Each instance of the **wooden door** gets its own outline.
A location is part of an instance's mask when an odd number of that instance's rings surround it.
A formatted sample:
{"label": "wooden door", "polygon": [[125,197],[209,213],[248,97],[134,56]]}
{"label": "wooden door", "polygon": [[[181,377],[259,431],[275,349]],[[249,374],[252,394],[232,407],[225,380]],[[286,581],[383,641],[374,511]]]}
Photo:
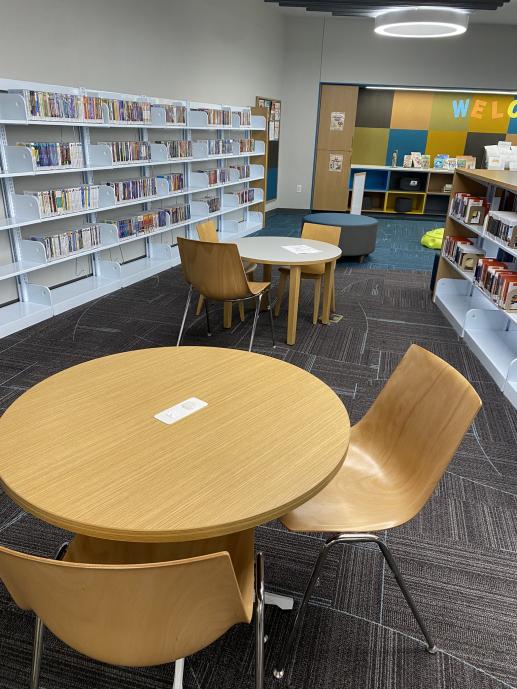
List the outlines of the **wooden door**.
{"label": "wooden door", "polygon": [[351,151],[337,150],[318,150],[316,159],[315,180],[312,205],[315,210],[338,211],[346,211],[348,204],[348,186],[350,170]]}

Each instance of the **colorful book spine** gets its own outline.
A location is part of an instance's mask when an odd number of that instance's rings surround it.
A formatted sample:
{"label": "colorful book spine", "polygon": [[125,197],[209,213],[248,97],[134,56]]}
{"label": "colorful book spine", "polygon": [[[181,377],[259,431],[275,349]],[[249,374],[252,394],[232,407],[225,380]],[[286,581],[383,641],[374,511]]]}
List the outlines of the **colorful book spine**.
{"label": "colorful book spine", "polygon": [[223,184],[231,181],[231,167],[229,168],[216,168],[208,170],[204,170],[198,171],[207,175],[208,179],[208,185],[210,186],[218,184]]}
{"label": "colorful book spine", "polygon": [[140,161],[145,162],[149,162],[151,158],[151,146],[149,142],[133,141],[124,141],[120,142],[100,142],[110,147],[112,154],[113,162],[116,164],[121,164]]}
{"label": "colorful book spine", "polygon": [[103,102],[107,108],[108,114],[108,120],[111,122],[117,122],[138,123],[147,124],[151,122],[151,106],[148,102],[142,101],[138,101],[124,100],[112,98],[104,98]]}
{"label": "colorful book spine", "polygon": [[117,182],[113,181],[106,183],[113,188],[117,202],[121,202],[131,200],[156,196],[157,194],[157,188],[156,177],[145,177]]}
{"label": "colorful book spine", "polygon": [[111,221],[107,221],[116,226],[119,238],[124,239],[142,234],[148,234],[154,231],[170,224],[169,216],[166,210],[158,209],[160,210],[146,212],[127,218]]}
{"label": "colorful book spine", "polygon": [[240,142],[240,152],[243,153],[251,153],[255,151],[255,140],[250,138],[251,139],[241,139]]}
{"label": "colorful book spine", "polygon": [[491,211],[487,217],[485,227],[485,232],[498,239],[512,249],[517,247],[517,212]]}
{"label": "colorful book spine", "polygon": [[240,205],[253,202],[255,197],[255,189],[251,188],[250,189],[246,189],[236,192],[238,199]]}
{"label": "colorful book spine", "polygon": [[239,112],[240,118],[241,127],[250,127],[251,125],[251,110],[249,109],[243,109],[243,110]]}
{"label": "colorful book spine", "polygon": [[209,213],[213,213],[218,212],[221,208],[221,203],[219,197],[215,196],[204,196],[201,200],[206,203],[207,203],[208,207]]}
{"label": "colorful book spine", "polygon": [[208,154],[211,155],[228,155],[233,153],[233,140],[225,139],[217,139],[213,140],[207,140]]}
{"label": "colorful book spine", "polygon": [[234,169],[237,170],[240,179],[248,179],[251,175],[251,170],[250,165],[247,164],[243,165],[231,166],[233,170]]}
{"label": "colorful book spine", "polygon": [[175,224],[184,222],[188,221],[191,217],[191,211],[190,204],[187,203],[165,209],[169,215],[171,224]]}
{"label": "colorful book spine", "polygon": [[231,109],[226,109],[200,108],[196,110],[198,111],[207,112],[208,124],[210,126],[231,126],[232,120]]}
{"label": "colorful book spine", "polygon": [[170,192],[180,191],[184,189],[184,177],[183,173],[172,173],[167,175],[159,177],[166,180],[169,186]]}
{"label": "colorful book spine", "polygon": [[162,141],[156,142],[162,144],[166,146],[167,150],[167,154],[170,159],[183,158],[188,158],[192,157],[192,142],[183,140],[172,140],[170,141]]}
{"label": "colorful book spine", "polygon": [[30,142],[28,143],[17,143],[17,145],[26,147],[30,149],[36,168],[63,167],[77,168],[84,167],[83,144],[75,142],[67,143],[58,142],[54,143],[38,142]]}
{"label": "colorful book spine", "polygon": [[25,191],[24,193],[35,197],[38,204],[41,217],[46,217],[81,211],[93,210],[99,207],[99,185],[82,185],[80,186],[60,189],[56,189],[41,191]]}
{"label": "colorful book spine", "polygon": [[55,235],[45,236],[35,236],[31,237],[32,240],[41,242],[44,246],[47,259],[49,261],[69,256],[77,252],[85,250],[99,246],[101,242],[100,229],[98,225],[94,225],[72,230]]}
{"label": "colorful book spine", "polygon": [[162,107],[164,107],[165,111],[165,115],[167,124],[180,125],[186,125],[186,107],[181,105],[166,105]]}

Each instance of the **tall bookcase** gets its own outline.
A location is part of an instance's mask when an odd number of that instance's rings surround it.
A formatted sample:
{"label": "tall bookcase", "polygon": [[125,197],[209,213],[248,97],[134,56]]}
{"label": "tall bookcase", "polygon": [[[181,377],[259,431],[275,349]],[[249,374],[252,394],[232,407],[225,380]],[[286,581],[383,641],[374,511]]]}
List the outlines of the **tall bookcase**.
{"label": "tall bookcase", "polygon": [[[0,79],[0,180],[3,204],[0,208],[0,338],[179,264],[177,236],[195,236],[195,224],[213,217],[223,239],[228,241],[254,232],[264,227],[263,188],[251,186],[264,180],[264,166],[257,162],[265,153],[264,142],[252,133],[266,131],[266,118],[251,113],[251,107],[192,102],[4,79]],[[102,109],[95,119],[85,119],[84,113],[74,117],[38,116],[31,112],[30,91],[79,97],[94,96]],[[99,207],[65,213],[46,215],[35,197],[38,191],[78,187],[82,185],[98,185]],[[39,167],[30,147],[20,146],[20,142],[75,143],[80,145],[83,160],[81,166]],[[101,243],[57,257],[49,257],[44,238],[94,225],[98,231]],[[176,205],[188,207],[190,216],[179,222],[170,222],[126,237],[118,227],[121,220],[160,210],[177,210]],[[117,201],[112,183],[153,176],[156,194]],[[145,160],[114,162],[111,146],[114,142],[147,142],[150,153]],[[115,119],[107,104],[113,100],[139,105],[146,111],[142,121]],[[187,141],[192,148],[188,157],[171,157],[169,142]],[[213,154],[211,142],[226,139],[224,153]],[[183,188],[172,187],[171,176],[183,174]],[[183,114],[178,122],[168,116],[175,109]]]}
{"label": "tall bookcase", "polygon": [[[517,311],[509,311],[499,308],[485,291],[475,282],[473,272],[462,269],[442,253],[439,263],[434,295],[434,300],[458,334],[474,353],[512,404],[517,408]],[[452,198],[457,193],[463,192],[482,197],[487,197],[490,203],[498,196],[498,206],[507,210],[517,210],[517,172],[476,170],[456,172],[453,181]],[[517,260],[517,249],[508,247],[499,239],[487,233],[482,226],[467,223],[448,212],[444,235],[470,238],[485,251],[487,257],[505,260]]]}

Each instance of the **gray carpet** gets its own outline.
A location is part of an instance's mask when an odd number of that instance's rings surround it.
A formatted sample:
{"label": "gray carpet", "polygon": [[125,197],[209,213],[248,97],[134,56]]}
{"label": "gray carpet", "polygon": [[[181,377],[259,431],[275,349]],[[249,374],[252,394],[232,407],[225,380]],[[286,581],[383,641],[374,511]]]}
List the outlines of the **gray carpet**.
{"label": "gray carpet", "polygon": [[[301,366],[329,384],[343,400],[354,423],[361,418],[410,344],[415,341],[450,362],[475,385],[485,404],[436,492],[420,515],[408,524],[390,532],[387,539],[441,651],[434,657],[425,652],[420,634],[399,591],[376,550],[364,545],[332,552],[305,620],[304,630],[288,679],[280,683],[271,677],[274,662],[288,628],[289,614],[274,608],[267,609],[267,688],[291,685],[298,689],[485,689],[517,686],[517,416],[480,364],[457,337],[431,301],[427,272],[364,270],[343,263],[337,270],[337,311],[345,316],[337,325],[313,327],[310,321],[312,286],[303,285],[297,344],[291,348],[282,343],[272,352],[266,317],[259,325],[255,349]],[[178,268],[0,341],[0,412],[31,385],[64,368],[95,357],[138,348],[171,345],[176,340],[186,289]],[[49,635],[44,656],[42,687],[49,689],[164,689],[172,686],[173,666],[137,670],[106,666],[83,658]],[[186,689],[244,689],[253,687],[253,629],[240,624],[219,641],[187,661],[185,680]],[[281,593],[293,593],[299,599],[322,541],[319,536],[289,534],[277,521],[257,529],[257,545],[265,552],[268,589]],[[19,610],[0,587],[0,686],[4,689],[20,689],[28,687],[33,616]],[[0,543],[49,557],[64,538],[64,534],[26,514],[2,495],[0,503]],[[204,318],[191,318],[184,343],[247,348],[251,318],[223,333],[221,308],[215,308],[213,318],[214,338],[206,340]],[[278,320],[278,336],[285,342],[286,310]]]}

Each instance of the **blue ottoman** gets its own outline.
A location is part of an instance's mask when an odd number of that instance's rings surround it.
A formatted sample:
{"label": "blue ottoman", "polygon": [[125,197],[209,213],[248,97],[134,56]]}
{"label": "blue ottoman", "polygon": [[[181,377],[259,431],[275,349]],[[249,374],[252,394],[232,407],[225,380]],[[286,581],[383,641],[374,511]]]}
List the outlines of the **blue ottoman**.
{"label": "blue ottoman", "polygon": [[361,261],[375,249],[376,243],[378,223],[376,219],[367,216],[342,213],[327,213],[315,213],[304,216],[304,222],[309,223],[341,227],[341,232],[339,245],[342,251],[343,256],[349,257],[354,256],[358,256]]}

